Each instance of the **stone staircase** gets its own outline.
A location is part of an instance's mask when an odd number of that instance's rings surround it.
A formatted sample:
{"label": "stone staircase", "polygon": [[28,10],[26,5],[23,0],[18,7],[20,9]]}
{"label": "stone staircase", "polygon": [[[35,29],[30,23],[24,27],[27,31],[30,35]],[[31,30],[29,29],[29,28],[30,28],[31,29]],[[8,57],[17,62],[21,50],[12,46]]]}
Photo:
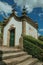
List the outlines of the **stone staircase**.
{"label": "stone staircase", "polygon": [[27,53],[23,51],[21,49],[9,48],[4,47],[6,48],[0,47],[0,49],[2,53],[1,57],[2,55],[2,60],[0,61],[0,65],[43,65],[43,62],[41,62],[37,59],[36,58],[32,58],[32,56],[27,54]]}

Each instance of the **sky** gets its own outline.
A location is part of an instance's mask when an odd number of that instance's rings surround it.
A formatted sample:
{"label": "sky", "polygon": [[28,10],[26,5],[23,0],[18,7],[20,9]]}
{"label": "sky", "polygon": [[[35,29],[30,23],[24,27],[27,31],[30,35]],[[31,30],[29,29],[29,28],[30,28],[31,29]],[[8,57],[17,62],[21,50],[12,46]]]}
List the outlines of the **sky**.
{"label": "sky", "polygon": [[1,21],[5,20],[2,18],[5,18],[3,17],[8,18],[10,14],[11,14],[13,9],[12,7],[15,3],[17,5],[13,8],[15,9],[17,13],[15,13],[19,16],[21,16],[22,11],[24,4],[27,12],[27,16],[29,16],[33,21],[38,23],[38,31],[39,35],[43,35],[43,0],[0,0],[0,21]]}

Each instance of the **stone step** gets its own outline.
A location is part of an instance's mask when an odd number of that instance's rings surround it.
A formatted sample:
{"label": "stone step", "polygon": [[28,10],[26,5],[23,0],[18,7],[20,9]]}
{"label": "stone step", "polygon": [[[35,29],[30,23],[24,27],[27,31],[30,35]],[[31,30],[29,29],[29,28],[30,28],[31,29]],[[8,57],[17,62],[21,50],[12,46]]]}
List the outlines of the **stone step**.
{"label": "stone step", "polygon": [[23,50],[16,48],[14,48],[10,47],[12,48],[6,47],[0,47],[0,51],[2,51],[2,53],[10,53],[19,52]]}
{"label": "stone step", "polygon": [[38,59],[34,58],[31,58],[21,63],[17,64],[18,65],[34,65],[37,61],[38,63]]}
{"label": "stone step", "polygon": [[43,65],[43,62],[40,62],[40,61],[34,64],[35,65]]}
{"label": "stone step", "polygon": [[24,61],[30,58],[32,58],[32,56],[30,55],[24,55],[26,56],[21,56],[16,58],[6,59],[8,60],[3,60],[3,62],[4,62],[8,65],[15,65]]}
{"label": "stone step", "polygon": [[35,58],[32,58],[32,56],[27,54],[27,53],[21,50],[22,49],[12,48],[0,47],[0,51],[3,51],[1,52],[3,53],[0,52],[0,55],[2,58],[1,57],[2,61],[0,61],[0,65],[43,65],[43,63],[41,62],[39,62],[39,60]]}
{"label": "stone step", "polygon": [[9,53],[5,54],[3,54],[2,59],[8,59],[15,58],[20,56],[27,55],[27,53],[22,51],[22,52],[11,53],[7,54]]}
{"label": "stone step", "polygon": [[7,53],[5,54],[10,53],[15,53],[13,52],[17,53],[15,52],[21,52],[21,50],[15,51],[16,50],[12,51],[3,51],[3,54]]}

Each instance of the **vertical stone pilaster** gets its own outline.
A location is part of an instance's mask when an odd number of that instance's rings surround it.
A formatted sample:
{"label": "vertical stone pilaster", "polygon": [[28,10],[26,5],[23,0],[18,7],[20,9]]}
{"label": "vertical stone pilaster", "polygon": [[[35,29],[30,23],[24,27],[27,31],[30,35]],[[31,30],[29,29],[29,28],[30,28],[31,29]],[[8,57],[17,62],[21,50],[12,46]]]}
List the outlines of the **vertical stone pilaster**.
{"label": "vertical stone pilaster", "polygon": [[26,24],[25,20],[22,20],[22,35],[25,35],[26,33]]}
{"label": "vertical stone pilaster", "polygon": [[22,34],[19,40],[21,50],[22,48],[23,50],[23,36],[26,35],[26,22],[23,18],[22,23]]}
{"label": "vertical stone pilaster", "polygon": [[38,29],[37,31],[37,40],[38,38]]}
{"label": "vertical stone pilaster", "polygon": [[23,37],[21,36],[19,40],[20,45],[19,43],[20,50],[21,49],[23,49]]}
{"label": "vertical stone pilaster", "polygon": [[10,41],[10,31],[8,29],[7,38],[7,45],[9,48],[10,43],[9,45]]}

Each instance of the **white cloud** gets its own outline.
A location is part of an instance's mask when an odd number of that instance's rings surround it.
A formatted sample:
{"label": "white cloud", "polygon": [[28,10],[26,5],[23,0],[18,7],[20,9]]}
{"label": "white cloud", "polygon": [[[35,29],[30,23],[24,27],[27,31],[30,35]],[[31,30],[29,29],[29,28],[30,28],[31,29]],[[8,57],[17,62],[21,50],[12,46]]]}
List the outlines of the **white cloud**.
{"label": "white cloud", "polygon": [[42,16],[43,14],[43,13],[39,13],[39,16]]}
{"label": "white cloud", "polygon": [[40,32],[43,32],[43,29],[39,29]]}
{"label": "white cloud", "polygon": [[20,8],[22,8],[24,4],[23,5],[23,1],[25,2],[25,5],[30,14],[31,11],[33,11],[33,8],[39,7],[43,8],[43,0],[18,0],[13,0],[17,3],[17,5],[22,7]]}
{"label": "white cloud", "polygon": [[14,0],[14,2],[18,3],[16,4],[21,6],[22,5],[23,7],[23,0]]}
{"label": "white cloud", "polygon": [[0,0],[0,14],[4,14],[1,12],[4,12],[7,16],[8,13],[12,13],[12,8],[8,3],[2,2]]}

